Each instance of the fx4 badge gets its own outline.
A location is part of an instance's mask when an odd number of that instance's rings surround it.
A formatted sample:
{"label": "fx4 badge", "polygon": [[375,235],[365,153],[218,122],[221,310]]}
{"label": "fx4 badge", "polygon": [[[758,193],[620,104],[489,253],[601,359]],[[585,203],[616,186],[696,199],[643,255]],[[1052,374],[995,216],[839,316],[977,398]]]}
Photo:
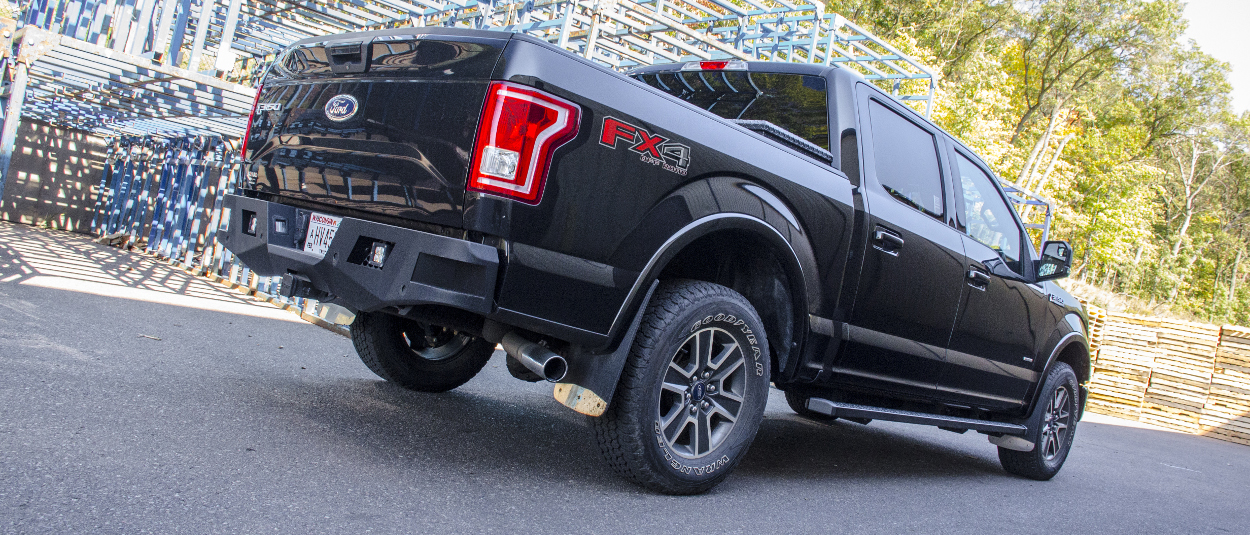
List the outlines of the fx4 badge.
{"label": "fx4 badge", "polygon": [[691,157],[691,150],[689,146],[674,142],[663,136],[651,133],[645,129],[619,120],[612,117],[605,117],[603,120],[600,144],[615,149],[620,142],[624,141],[629,150],[639,154],[642,162],[660,166],[664,169],[682,176],[686,176]]}

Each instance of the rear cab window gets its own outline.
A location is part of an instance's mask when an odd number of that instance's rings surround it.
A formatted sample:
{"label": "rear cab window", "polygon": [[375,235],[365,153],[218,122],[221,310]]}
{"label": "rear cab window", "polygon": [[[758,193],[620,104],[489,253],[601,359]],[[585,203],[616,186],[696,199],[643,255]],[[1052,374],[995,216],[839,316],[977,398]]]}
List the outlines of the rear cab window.
{"label": "rear cab window", "polygon": [[944,193],[935,137],[928,131],[875,100],[870,100],[869,111],[874,158],[878,182],[891,196],[933,217],[940,219],[944,217]]}
{"label": "rear cab window", "polygon": [[819,147],[826,149],[830,148],[826,81],[823,77],[798,74],[743,71],[709,70],[634,74],[636,79],[726,119],[737,120],[767,121]]}

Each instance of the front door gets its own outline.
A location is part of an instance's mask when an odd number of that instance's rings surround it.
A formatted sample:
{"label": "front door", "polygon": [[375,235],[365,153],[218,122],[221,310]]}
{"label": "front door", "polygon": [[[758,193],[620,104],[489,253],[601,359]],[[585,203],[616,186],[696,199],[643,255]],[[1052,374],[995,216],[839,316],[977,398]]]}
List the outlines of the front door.
{"label": "front door", "polygon": [[1025,234],[999,188],[985,170],[963,154],[956,153],[954,159],[958,170],[961,218],[967,234],[963,237],[967,260],[965,289],[948,354],[948,362],[938,388],[940,397],[956,402],[997,409],[1019,406],[1030,384],[1035,378],[1034,368],[1036,347],[1047,319],[1039,316],[1049,314],[1045,296],[1037,286],[1019,280],[1028,268],[1029,253]]}

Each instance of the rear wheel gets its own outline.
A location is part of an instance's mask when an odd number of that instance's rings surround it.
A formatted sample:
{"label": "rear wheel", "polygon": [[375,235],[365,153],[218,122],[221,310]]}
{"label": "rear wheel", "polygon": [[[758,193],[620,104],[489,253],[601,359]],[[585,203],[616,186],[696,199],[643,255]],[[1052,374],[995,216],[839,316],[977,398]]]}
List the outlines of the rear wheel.
{"label": "rear wheel", "polygon": [[351,326],[351,339],[362,361],[368,368],[382,378],[408,389],[426,392],[442,392],[456,388],[474,377],[484,366],[494,351],[494,345],[482,339],[442,327],[424,324],[384,313],[359,313]]}
{"label": "rear wheel", "polygon": [[1042,411],[1039,422],[1026,438],[1034,443],[1034,448],[1026,453],[999,447],[1000,462],[1007,472],[1036,480],[1049,480],[1059,471],[1065,461],[1073,441],[1079,410],[1079,385],[1075,374],[1067,363],[1057,362],[1047,375],[1039,405],[1035,410]]}
{"label": "rear wheel", "polygon": [[724,286],[700,281],[674,281],[660,285],[647,308],[611,406],[603,416],[590,420],[602,453],[617,474],[650,489],[669,494],[694,494],[704,492],[722,481],[745,454],[759,427],[768,393],[769,361],[767,344],[761,321],[752,306],[739,294]]}

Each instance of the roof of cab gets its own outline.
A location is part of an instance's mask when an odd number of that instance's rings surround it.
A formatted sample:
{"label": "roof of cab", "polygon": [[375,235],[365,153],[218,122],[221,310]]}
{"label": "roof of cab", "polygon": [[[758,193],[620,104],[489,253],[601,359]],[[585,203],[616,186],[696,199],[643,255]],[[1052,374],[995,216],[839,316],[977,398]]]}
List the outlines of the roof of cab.
{"label": "roof of cab", "polygon": [[[821,76],[830,69],[838,67],[821,64],[791,63],[786,62],[747,61],[747,72],[764,72],[798,74],[817,76]],[[687,62],[681,62],[649,65],[640,67],[627,71],[626,75],[645,74],[681,71],[685,65],[693,63],[700,63],[700,61],[691,61]]]}

